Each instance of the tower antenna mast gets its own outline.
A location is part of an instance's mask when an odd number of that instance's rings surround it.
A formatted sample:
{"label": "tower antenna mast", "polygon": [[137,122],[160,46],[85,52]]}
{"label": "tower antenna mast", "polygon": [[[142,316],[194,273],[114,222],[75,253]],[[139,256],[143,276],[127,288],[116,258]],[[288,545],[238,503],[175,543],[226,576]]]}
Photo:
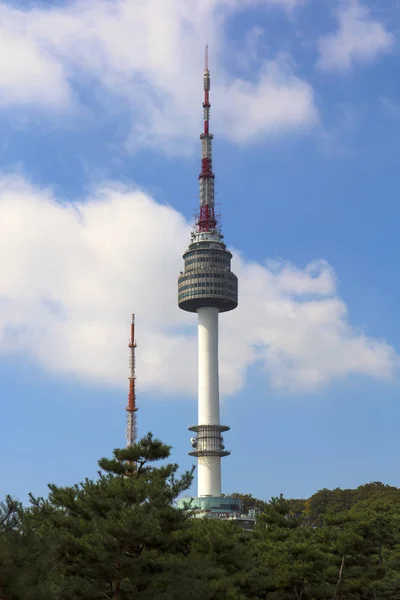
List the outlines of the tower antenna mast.
{"label": "tower antenna mast", "polygon": [[136,413],[138,409],[136,405],[136,393],[135,384],[136,380],[135,367],[136,369],[135,360],[135,350],[137,345],[135,339],[135,314],[132,314],[131,331],[131,335],[129,343],[130,354],[129,355],[129,388],[128,401],[126,409],[127,413],[126,442],[126,447],[128,448],[133,446],[137,440],[137,430]]}

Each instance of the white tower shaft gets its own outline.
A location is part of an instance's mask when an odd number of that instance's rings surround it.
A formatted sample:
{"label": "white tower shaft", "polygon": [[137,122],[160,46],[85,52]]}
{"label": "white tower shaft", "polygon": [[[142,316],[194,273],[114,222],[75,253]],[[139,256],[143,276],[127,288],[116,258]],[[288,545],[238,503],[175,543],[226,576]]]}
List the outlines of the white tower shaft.
{"label": "white tower shaft", "polygon": [[[211,307],[199,308],[198,312],[198,425],[220,425],[219,400],[218,345],[218,308]],[[221,456],[200,456],[198,460],[198,496],[221,496]]]}
{"label": "white tower shaft", "polygon": [[198,420],[199,425],[220,425],[219,402],[219,381],[218,348],[218,317],[219,309],[214,307],[198,308]]}

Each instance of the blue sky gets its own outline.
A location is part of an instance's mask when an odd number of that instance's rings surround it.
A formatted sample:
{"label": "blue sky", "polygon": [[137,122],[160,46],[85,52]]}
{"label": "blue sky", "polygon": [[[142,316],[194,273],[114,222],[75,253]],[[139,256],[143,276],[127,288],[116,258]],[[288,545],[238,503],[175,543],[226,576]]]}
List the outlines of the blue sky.
{"label": "blue sky", "polygon": [[400,328],[396,317],[400,284],[397,276],[400,98],[397,78],[400,8],[393,2],[281,0],[235,2],[230,0],[152,2],[91,0],[87,2],[0,2],[0,125],[0,369],[2,410],[0,447],[3,463],[0,491],[26,499],[28,491],[44,495],[48,481],[65,486],[97,474],[97,460],[124,444],[130,313],[136,312],[139,433],[150,431],[173,446],[172,458],[184,468],[190,467],[188,426],[196,423],[196,325],[194,317],[177,310],[176,285],[197,199],[202,117],[202,60],[205,42],[210,46],[212,124],[217,194],[226,242],[235,254],[234,269],[239,277],[239,308],[221,317],[222,421],[232,426],[225,439],[232,456],[223,460],[223,491],[242,491],[265,499],[283,492],[287,497],[306,497],[322,487],[351,487],[377,480],[397,486]]}

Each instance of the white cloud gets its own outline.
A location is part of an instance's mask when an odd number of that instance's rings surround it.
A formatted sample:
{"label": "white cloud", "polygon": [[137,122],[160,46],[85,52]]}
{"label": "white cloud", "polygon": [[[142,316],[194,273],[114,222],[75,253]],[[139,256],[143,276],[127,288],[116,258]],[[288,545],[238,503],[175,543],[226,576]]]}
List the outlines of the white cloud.
{"label": "white cloud", "polygon": [[[83,87],[96,97],[96,106],[104,106],[103,115],[111,109],[129,115],[133,123],[128,145],[148,144],[161,146],[170,152],[185,152],[185,143],[193,140],[198,131],[201,114],[203,51],[206,42],[210,45],[213,80],[213,116],[219,121],[219,132],[238,141],[248,141],[259,135],[313,126],[318,118],[312,88],[296,74],[294,65],[278,56],[267,61],[258,59],[258,77],[253,81],[234,79],[223,67],[230,44],[225,35],[227,19],[251,5],[280,7],[290,12],[302,0],[191,0],[154,0],[150,3],[139,0],[87,0],[83,2],[75,0],[63,6],[17,10],[0,1],[0,96],[11,102],[28,105],[33,103],[63,111],[82,98],[78,91]],[[247,127],[243,127],[244,115]]]}
{"label": "white cloud", "polygon": [[[2,176],[0,182],[0,353],[26,353],[47,370],[121,387],[126,386],[130,312],[136,311],[138,344],[137,363],[139,388],[161,393],[196,394],[196,320],[194,315],[181,312],[177,306],[177,277],[182,267],[181,255],[189,240],[189,227],[181,215],[172,208],[158,204],[143,192],[113,184],[105,184],[88,197],[74,204],[60,202],[51,191],[35,188],[22,178]],[[360,374],[387,380],[396,373],[399,361],[397,354],[388,344],[357,331],[348,323],[346,307],[337,294],[335,276],[327,262],[315,261],[303,269],[276,260],[261,264],[245,262],[235,251],[234,269],[239,277],[240,305],[235,311],[221,316],[221,380],[223,393],[233,393],[244,385],[247,367],[257,361],[264,365],[271,385],[291,391],[313,390],[349,374]]]}
{"label": "white cloud", "polygon": [[313,105],[313,92],[308,84],[294,76],[290,59],[286,56],[282,55],[275,60],[266,62],[256,84],[237,79],[230,83],[227,89],[227,94],[235,107],[234,111],[223,111],[224,99],[222,94],[217,98],[218,118],[225,130],[228,137],[237,142],[246,142],[266,133],[272,135],[313,123],[317,121],[317,114]]}
{"label": "white cloud", "polygon": [[333,34],[327,35],[319,40],[319,50],[320,54],[318,64],[321,69],[328,70],[349,71],[356,62],[365,63],[371,62],[380,55],[391,50],[395,41],[394,36],[386,30],[383,24],[371,17],[369,9],[358,0],[347,0],[342,2],[340,9],[336,12],[339,23],[339,29]]}
{"label": "white cloud", "polygon": [[22,104],[45,105],[54,109],[66,109],[70,107],[72,94],[66,81],[62,66],[59,62],[53,59],[50,55],[40,51],[36,44],[31,40],[17,37],[6,31],[2,31],[0,38],[0,107],[9,106],[15,104]]}

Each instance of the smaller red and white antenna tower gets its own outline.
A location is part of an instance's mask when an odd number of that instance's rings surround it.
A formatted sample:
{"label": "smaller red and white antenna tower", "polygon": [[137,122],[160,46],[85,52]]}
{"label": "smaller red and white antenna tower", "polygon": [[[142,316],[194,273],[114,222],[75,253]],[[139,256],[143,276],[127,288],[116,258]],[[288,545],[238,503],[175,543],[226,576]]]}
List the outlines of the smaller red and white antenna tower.
{"label": "smaller red and white antenna tower", "polygon": [[137,440],[137,432],[136,413],[138,409],[136,405],[136,396],[135,383],[136,379],[135,370],[135,350],[137,345],[135,339],[135,315],[132,313],[131,336],[129,344],[130,351],[129,360],[129,387],[128,402],[126,410],[127,412],[127,419],[126,438],[127,442],[126,447],[128,448],[133,446]]}

